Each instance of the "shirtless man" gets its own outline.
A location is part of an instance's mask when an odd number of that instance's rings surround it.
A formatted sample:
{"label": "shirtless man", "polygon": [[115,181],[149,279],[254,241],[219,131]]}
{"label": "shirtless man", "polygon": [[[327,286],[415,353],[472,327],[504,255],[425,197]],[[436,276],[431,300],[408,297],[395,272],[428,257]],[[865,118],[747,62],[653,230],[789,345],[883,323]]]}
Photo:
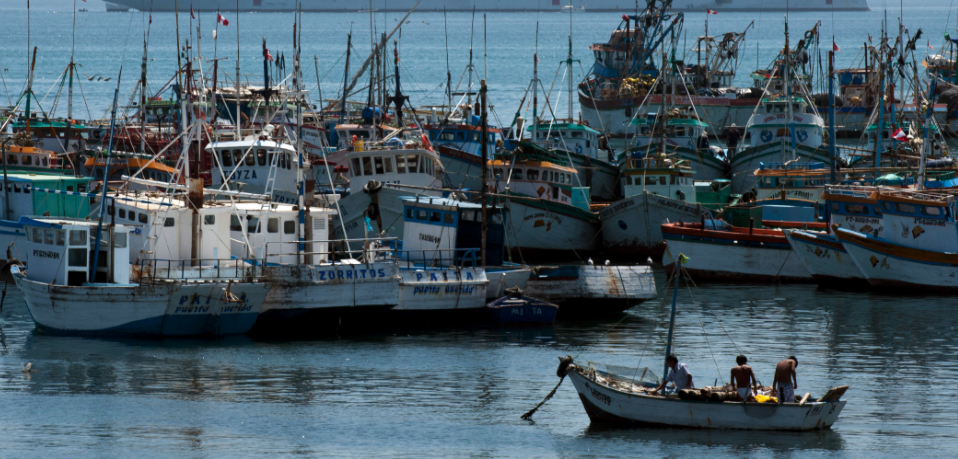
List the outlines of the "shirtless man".
{"label": "shirtless man", "polygon": [[747,363],[747,358],[743,355],[739,355],[736,359],[738,366],[731,368],[731,382],[733,387],[737,392],[743,402],[754,401],[754,394],[753,390],[757,391],[757,380],[751,367]]}
{"label": "shirtless man", "polygon": [[796,369],[798,362],[796,356],[790,356],[785,360],[781,361],[777,364],[773,383],[773,387],[777,395],[779,403],[794,403],[794,395],[797,388],[797,382]]}

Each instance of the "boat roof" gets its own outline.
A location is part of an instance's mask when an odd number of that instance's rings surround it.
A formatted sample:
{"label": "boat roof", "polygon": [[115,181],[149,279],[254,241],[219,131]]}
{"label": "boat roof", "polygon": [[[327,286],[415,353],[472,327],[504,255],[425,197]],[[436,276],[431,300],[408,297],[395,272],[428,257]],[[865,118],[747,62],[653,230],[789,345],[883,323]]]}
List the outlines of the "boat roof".
{"label": "boat roof", "polygon": [[214,142],[210,143],[205,149],[208,150],[215,149],[238,148],[248,148],[251,146],[262,148],[277,148],[296,153],[295,147],[286,143],[283,143],[270,140],[260,140],[248,140],[232,141]]}
{"label": "boat roof", "polygon": [[[698,119],[692,118],[667,118],[667,125],[676,125],[699,126],[708,126],[707,124]],[[644,117],[640,118],[637,117],[631,121],[630,125],[647,125],[654,124],[649,122],[648,117]]]}
{"label": "boat roof", "polygon": [[[577,173],[576,169],[560,165],[546,161],[518,161],[522,165],[516,164],[520,167],[539,167],[559,170],[564,172]],[[511,161],[495,160],[489,160],[489,166],[503,166],[503,167],[511,165]]]}
{"label": "boat roof", "polygon": [[[538,129],[543,131],[543,127],[549,130],[577,130],[584,131],[596,134],[600,134],[599,131],[584,125],[576,123],[551,123],[543,122],[538,124]],[[529,126],[526,130],[531,132],[533,130],[533,126]]]}
{"label": "boat roof", "polygon": [[415,197],[405,196],[399,198],[403,203],[404,205],[415,206],[429,206],[434,207],[438,206],[451,207],[455,207],[465,209],[480,209],[482,208],[481,204],[454,200],[454,199],[442,197]]}

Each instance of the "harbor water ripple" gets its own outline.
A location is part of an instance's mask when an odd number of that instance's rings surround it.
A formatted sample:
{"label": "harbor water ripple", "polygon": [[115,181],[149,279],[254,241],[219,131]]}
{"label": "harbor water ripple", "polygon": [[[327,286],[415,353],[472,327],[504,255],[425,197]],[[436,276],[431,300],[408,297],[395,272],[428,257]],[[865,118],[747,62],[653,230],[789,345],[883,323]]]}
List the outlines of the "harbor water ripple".
{"label": "harbor water ripple", "polygon": [[[958,416],[951,402],[958,394],[958,342],[952,297],[912,297],[818,289],[813,286],[769,286],[704,284],[690,290],[680,289],[674,351],[690,368],[699,387],[727,378],[737,353],[747,354],[761,381],[770,384],[775,363],[790,354],[799,357],[797,392],[820,396],[831,387],[848,383],[848,404],[834,430],[808,433],[714,432],[667,429],[625,429],[591,425],[571,384],[566,382],[530,423],[519,419],[556,384],[557,355],[573,354],[580,359],[625,366],[646,366],[661,374],[671,291],[622,315],[586,321],[558,322],[554,327],[513,329],[407,330],[388,334],[291,341],[236,338],[217,340],[128,340],[38,335],[21,296],[11,284],[4,304],[0,332],[0,447],[3,457],[60,456],[68,452],[72,458],[97,457],[541,457],[897,457],[910,452],[923,456],[952,456],[958,445]],[[661,291],[666,284],[664,271],[657,267],[655,280]],[[22,373],[21,366],[29,361],[36,372]]]}

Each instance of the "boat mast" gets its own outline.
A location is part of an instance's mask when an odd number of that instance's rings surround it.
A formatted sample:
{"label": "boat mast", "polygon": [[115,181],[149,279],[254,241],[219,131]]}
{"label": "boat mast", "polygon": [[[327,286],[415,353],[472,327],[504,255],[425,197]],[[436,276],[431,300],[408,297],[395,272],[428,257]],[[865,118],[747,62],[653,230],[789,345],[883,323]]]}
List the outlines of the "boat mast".
{"label": "boat mast", "polygon": [[71,54],[69,68],[68,102],[67,111],[67,123],[65,135],[65,140],[64,153],[69,153],[70,149],[70,143],[72,132],[73,119],[72,115],[73,95],[73,86],[75,47],[76,12],[76,0],[74,0],[74,10],[72,31]]}
{"label": "boat mast", "polygon": [[875,176],[881,175],[877,171],[881,164],[881,153],[883,149],[883,134],[885,129],[884,122],[884,118],[885,78],[885,74],[886,68],[884,58],[880,55],[884,52],[885,34],[885,27],[883,22],[882,30],[880,39],[879,50],[879,56],[875,60],[879,75],[879,96],[878,100],[879,108],[879,116],[876,133],[875,156],[875,162],[874,166],[876,170]]}
{"label": "boat mast", "polygon": [[[147,51],[148,49],[147,32],[144,32],[143,49],[143,55],[141,65],[140,88],[140,125],[141,130],[140,151],[146,153],[145,143],[146,131],[146,120],[147,98],[146,94],[147,88]],[[72,101],[72,90],[70,96]]]}
{"label": "boat mast", "polygon": [[572,65],[573,61],[572,38],[573,24],[573,19],[572,15],[573,11],[573,7],[572,0],[569,0],[569,21],[568,52],[567,64],[568,90],[568,112],[570,125],[574,121],[573,108],[573,69]]}
{"label": "boat mast", "polygon": [[37,48],[34,46],[33,51],[32,61],[28,68],[28,77],[26,97],[25,118],[26,116],[25,131],[28,136],[30,131],[31,107],[31,98],[33,93],[32,88],[34,70],[36,59]]}
{"label": "boat mast", "polygon": [[836,148],[835,127],[835,105],[834,82],[834,34],[833,36],[833,49],[828,52],[828,87],[829,109],[829,148],[831,180],[832,185],[837,182],[836,163],[837,152]]}
{"label": "boat mast", "polygon": [[351,31],[347,36],[347,45],[345,66],[344,75],[344,87],[342,96],[340,124],[344,124],[346,122],[347,114],[347,97],[349,88],[347,84],[349,71],[349,66],[351,51]]}
{"label": "boat mast", "polygon": [[791,67],[791,59],[792,53],[790,47],[788,25],[788,16],[786,13],[785,20],[785,36],[784,59],[784,80],[786,88],[787,109],[787,113],[790,137],[791,160],[797,158],[796,145],[796,137],[794,125],[792,105],[793,100],[792,91],[792,86],[790,78]]}
{"label": "boat mast", "polygon": [[481,225],[481,232],[480,265],[485,268],[487,259],[486,254],[487,247],[488,215],[486,196],[488,189],[487,179],[488,167],[488,123],[487,92],[486,79],[480,80],[480,100],[481,140],[481,154],[482,158],[481,171],[481,212],[482,216]]}
{"label": "boat mast", "polygon": [[444,5],[443,10],[446,53],[447,81],[446,92],[448,102],[447,109],[447,115],[443,118],[448,119],[452,111],[451,75],[449,61],[448,35],[446,15],[446,10]]}
{"label": "boat mast", "polygon": [[[297,144],[296,148],[299,162],[297,171],[298,191],[298,196],[299,238],[300,242],[297,246],[300,253],[305,252],[306,228],[305,188],[304,173],[304,163],[303,114],[303,105],[306,101],[303,93],[305,86],[302,81],[301,56],[301,50],[302,40],[301,35],[302,29],[301,6],[300,3],[298,18],[299,27],[298,32],[298,37],[294,36],[295,53],[294,58],[294,65],[295,81],[297,96]],[[305,263],[306,259],[304,257],[301,261]]]}
{"label": "boat mast", "polygon": [[240,84],[240,44],[239,23],[238,19],[239,15],[239,0],[236,0],[236,15],[235,22],[237,34],[237,55],[235,71],[235,86],[236,108],[235,118],[236,128],[236,140],[239,141],[242,139],[241,130],[241,121]]}
{"label": "boat mast", "polygon": [[[537,110],[537,102],[539,79],[538,81],[537,70],[539,60],[537,55],[538,45],[538,33],[539,25],[537,20],[536,27],[534,62],[533,80],[532,84],[533,88],[533,118],[532,122],[533,129],[531,142],[536,142],[538,138],[537,134],[538,132],[538,123],[539,125]],[[521,131],[519,134],[521,140]]]}
{"label": "boat mast", "polygon": [[[678,285],[681,278],[681,268],[685,255],[680,253],[676,260],[676,265],[674,277],[675,284],[673,293],[673,297],[671,311],[667,341],[666,354],[666,360],[670,354],[671,356],[671,351],[674,327],[676,308],[678,289]],[[663,381],[668,373],[669,367],[667,363],[665,363],[663,374]]]}
{"label": "boat mast", "polygon": [[[96,272],[100,251],[100,247],[102,235],[103,223],[106,214],[107,202],[107,194],[112,150],[114,142],[114,132],[115,128],[119,89],[122,78],[122,60],[118,76],[111,109],[110,133],[105,158],[104,172],[101,184],[102,192],[100,202],[100,212],[94,247],[93,259],[89,269],[89,282],[96,282]],[[112,241],[107,242],[112,246]]]}

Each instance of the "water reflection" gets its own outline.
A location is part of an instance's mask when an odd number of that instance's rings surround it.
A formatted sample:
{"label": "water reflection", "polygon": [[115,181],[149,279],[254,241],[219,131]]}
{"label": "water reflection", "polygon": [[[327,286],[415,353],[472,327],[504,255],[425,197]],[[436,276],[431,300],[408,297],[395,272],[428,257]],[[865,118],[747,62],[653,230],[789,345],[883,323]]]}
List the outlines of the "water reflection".
{"label": "water reflection", "polygon": [[684,429],[626,428],[596,424],[592,424],[582,432],[581,438],[600,443],[605,442],[628,443],[635,445],[650,443],[657,443],[658,448],[668,450],[677,445],[686,446],[722,447],[735,454],[745,454],[757,452],[757,450],[769,450],[776,453],[797,450],[820,450],[833,451],[843,449],[845,445],[840,433],[832,430],[805,432],[716,431]]}

